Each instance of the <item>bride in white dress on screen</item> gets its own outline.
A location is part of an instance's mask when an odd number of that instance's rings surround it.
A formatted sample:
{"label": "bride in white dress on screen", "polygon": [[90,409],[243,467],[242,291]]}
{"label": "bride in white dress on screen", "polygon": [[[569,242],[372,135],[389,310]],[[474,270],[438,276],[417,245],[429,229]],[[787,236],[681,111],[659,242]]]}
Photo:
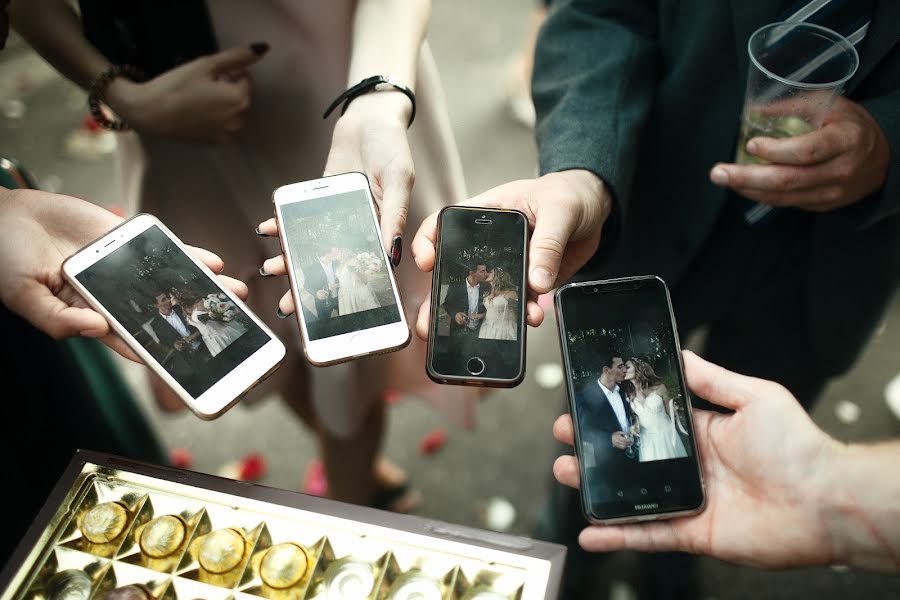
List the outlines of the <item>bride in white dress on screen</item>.
{"label": "bride in white dress on screen", "polygon": [[380,304],[370,288],[370,280],[376,273],[380,266],[375,259],[368,260],[368,255],[364,253],[357,255],[348,250],[342,250],[340,264],[336,273],[339,285],[338,292],[338,314],[342,316],[362,311],[379,308]]}
{"label": "bride in white dress on screen", "polygon": [[483,322],[479,330],[478,337],[482,339],[517,340],[517,326],[518,296],[509,273],[498,267],[490,272],[486,281],[492,286],[490,292],[484,297],[483,301],[486,311]]}
{"label": "bride in white dress on screen", "polygon": [[648,363],[636,358],[632,358],[625,362],[626,370],[625,378],[634,384],[634,396],[630,402],[640,424],[639,462],[643,462],[686,457],[687,453],[675,427],[675,422],[670,412],[675,408],[669,406],[669,396],[667,388]]}
{"label": "bride in white dress on screen", "polygon": [[191,298],[178,299],[185,309],[186,321],[197,330],[200,334],[204,344],[212,356],[216,356],[235,341],[247,331],[247,326],[234,319],[241,313],[236,305],[223,294],[213,294],[195,299]]}

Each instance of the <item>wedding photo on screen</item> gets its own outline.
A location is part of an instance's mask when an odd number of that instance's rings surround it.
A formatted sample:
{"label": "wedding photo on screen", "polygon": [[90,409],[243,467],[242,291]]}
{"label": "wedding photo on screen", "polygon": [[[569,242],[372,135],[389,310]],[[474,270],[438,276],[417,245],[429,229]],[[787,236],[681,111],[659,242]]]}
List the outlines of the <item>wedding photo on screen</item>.
{"label": "wedding photo on screen", "polygon": [[[593,499],[613,500],[620,491],[611,482],[640,483],[644,470],[655,464],[689,457],[692,453],[687,405],[679,379],[679,365],[667,311],[627,296],[610,298],[593,305],[586,301],[578,308],[580,328],[568,330],[566,342],[571,368],[575,410],[573,417],[578,421],[584,466],[587,471],[596,469],[599,476],[590,478],[596,489],[590,491]],[[636,486],[618,485],[626,489]]]}
{"label": "wedding photo on screen", "polygon": [[492,340],[515,342],[519,340],[519,316],[522,291],[519,287],[522,274],[522,258],[521,241],[514,239],[504,246],[501,238],[490,244],[469,238],[468,244],[463,240],[443,241],[441,257],[441,271],[436,330],[437,335],[449,337],[451,345],[456,341],[477,347],[479,341]]}
{"label": "wedding photo on screen", "polygon": [[260,328],[225,294],[157,227],[153,226],[76,276],[79,280],[115,318],[166,370],[190,395],[197,397],[268,342],[269,336]]}
{"label": "wedding photo on screen", "polygon": [[310,341],[398,322],[400,317],[383,254],[367,198],[363,191],[353,191],[337,195],[287,204],[282,207],[285,238],[294,268],[302,312]]}

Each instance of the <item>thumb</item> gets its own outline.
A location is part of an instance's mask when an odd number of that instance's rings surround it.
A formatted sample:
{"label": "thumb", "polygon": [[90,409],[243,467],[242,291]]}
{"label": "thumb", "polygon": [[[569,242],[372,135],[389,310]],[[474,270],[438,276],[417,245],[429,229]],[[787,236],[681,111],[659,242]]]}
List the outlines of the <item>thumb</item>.
{"label": "thumb", "polygon": [[529,285],[536,294],[548,293],[554,286],[558,277],[563,254],[571,236],[577,225],[572,214],[566,211],[555,210],[551,207],[536,213],[534,229],[530,243],[529,268]]}
{"label": "thumb", "polygon": [[264,42],[258,42],[247,46],[243,46],[231,48],[214,54],[207,57],[206,61],[209,72],[214,75],[219,75],[235,71],[239,71],[259,61],[269,51],[269,45]]}
{"label": "thumb", "polygon": [[683,351],[685,374],[689,388],[694,393],[711,403],[731,409],[738,410],[745,406],[755,395],[754,387],[760,380],[735,373],[705,360],[690,351]]}

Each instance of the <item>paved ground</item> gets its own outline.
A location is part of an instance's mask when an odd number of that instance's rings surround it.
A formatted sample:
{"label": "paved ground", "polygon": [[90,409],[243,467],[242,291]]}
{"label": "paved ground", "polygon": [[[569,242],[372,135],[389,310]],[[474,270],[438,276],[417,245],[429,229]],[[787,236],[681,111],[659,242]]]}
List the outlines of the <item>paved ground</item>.
{"label": "paved ground", "polygon": [[[559,364],[559,351],[552,321],[529,334],[528,378],[518,389],[492,393],[478,406],[477,429],[467,432],[448,424],[426,405],[411,399],[392,406],[386,453],[405,467],[425,495],[423,515],[476,526],[480,524],[479,510],[491,496],[510,499],[519,513],[511,531],[527,535],[533,525],[556,453],[549,426],[562,409],[564,400],[562,388],[543,389],[535,380],[538,365]],[[521,0],[435,0],[431,42],[443,79],[471,194],[505,181],[530,176],[535,172],[534,146],[530,132],[511,120],[504,109],[503,83],[511,55],[519,46],[528,22],[530,4]],[[88,198],[106,206],[117,204],[115,179],[109,154],[93,159],[73,157],[64,140],[85,115],[83,93],[66,84],[17,40],[0,58],[0,150],[27,163],[45,188]],[[299,489],[305,464],[315,455],[312,439],[278,401],[263,401],[252,407],[238,406],[216,422],[204,423],[188,414],[166,415],[157,412],[149,399],[140,368],[124,366],[156,430],[168,446],[189,448],[198,471],[215,472],[224,464],[254,450],[268,458],[269,471],[262,483],[280,488]],[[842,440],[873,440],[900,435],[900,423],[885,405],[885,388],[892,379],[900,386],[900,302],[894,303],[883,325],[854,370],[830,386],[814,414],[817,423]],[[843,569],[815,569],[787,572],[766,572],[704,559],[701,569],[704,592],[710,598],[791,598],[900,597],[900,580]],[[598,568],[598,577],[635,578],[635,556],[622,554]],[[420,456],[417,445],[424,432],[443,426],[449,434],[447,445],[433,456]],[[616,585],[615,599],[631,597],[626,589]],[[600,589],[591,598],[605,597]]]}

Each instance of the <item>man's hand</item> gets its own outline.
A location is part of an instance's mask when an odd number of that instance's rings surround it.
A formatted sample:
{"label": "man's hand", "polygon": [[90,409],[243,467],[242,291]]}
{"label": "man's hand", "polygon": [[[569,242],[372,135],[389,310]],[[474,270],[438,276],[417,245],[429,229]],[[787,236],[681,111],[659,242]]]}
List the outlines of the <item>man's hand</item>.
{"label": "man's hand", "polygon": [[716,164],[709,175],[713,183],[733,189],[741,195],[764,204],[779,207],[792,207],[815,212],[829,211],[855,203],[880,189],[885,183],[890,157],[890,148],[882,130],[865,108],[840,96],[820,129],[807,134],[786,138],[755,137],[749,140],[746,148],[749,153],[771,163],[767,165]]}
{"label": "man's hand", "polygon": [[135,83],[119,77],[108,86],[107,97],[109,105],[136,130],[147,134],[181,140],[220,143],[225,141],[242,128],[251,103],[250,82],[245,70],[261,59],[269,48],[267,44],[255,44],[251,47],[237,47],[193,60],[143,83]]}
{"label": "man's hand", "polygon": [[[756,566],[780,568],[832,563],[838,556],[820,508],[834,491],[826,474],[829,464],[843,452],[843,447],[819,430],[788,391],[776,383],[738,375],[707,362],[689,352],[683,352],[688,384],[693,392],[713,403],[735,410],[729,415],[696,410],[693,421],[706,487],[707,503],[704,511],[696,516],[638,525],[591,526],[582,531],[578,541],[586,550],[600,552],[624,549],[643,551],[685,551]],[[562,456],[554,463],[554,475],[564,485],[579,488],[579,471],[575,456]],[[572,419],[566,414],[554,423],[554,436],[562,442],[573,445]]]}
{"label": "man's hand", "polygon": [[633,444],[633,441],[629,441],[625,433],[620,431],[612,433],[611,439],[612,445],[616,448],[621,450],[625,450]]}
{"label": "man's hand", "polygon": [[457,312],[454,318],[456,323],[461,326],[466,324],[466,315],[461,312]]}
{"label": "man's hand", "polygon": [[[0,300],[9,308],[52,337],[59,339],[76,336],[95,337],[123,356],[138,361],[137,356],[113,333],[104,317],[89,307],[62,276],[61,267],[65,259],[122,222],[121,218],[100,207],[79,199],[35,190],[8,190],[0,187]],[[223,270],[224,264],[218,256],[203,249],[188,247],[192,254],[217,274]],[[220,275],[220,281],[243,299],[249,290],[243,282]]]}
{"label": "man's hand", "polygon": [[[530,325],[537,327],[543,321],[543,311],[536,302],[538,295],[546,293],[573,275],[595,252],[599,243],[601,229],[611,210],[612,202],[608,191],[602,180],[591,172],[583,170],[569,170],[545,175],[537,179],[515,181],[494,188],[466,201],[461,205],[520,210],[526,215],[532,233],[529,247],[527,320]],[[422,271],[431,271],[434,267],[437,232],[437,212],[427,217],[420,227],[413,242],[412,249],[417,265]],[[417,325],[417,334],[423,339],[427,339],[431,301],[425,300],[420,309]]]}

